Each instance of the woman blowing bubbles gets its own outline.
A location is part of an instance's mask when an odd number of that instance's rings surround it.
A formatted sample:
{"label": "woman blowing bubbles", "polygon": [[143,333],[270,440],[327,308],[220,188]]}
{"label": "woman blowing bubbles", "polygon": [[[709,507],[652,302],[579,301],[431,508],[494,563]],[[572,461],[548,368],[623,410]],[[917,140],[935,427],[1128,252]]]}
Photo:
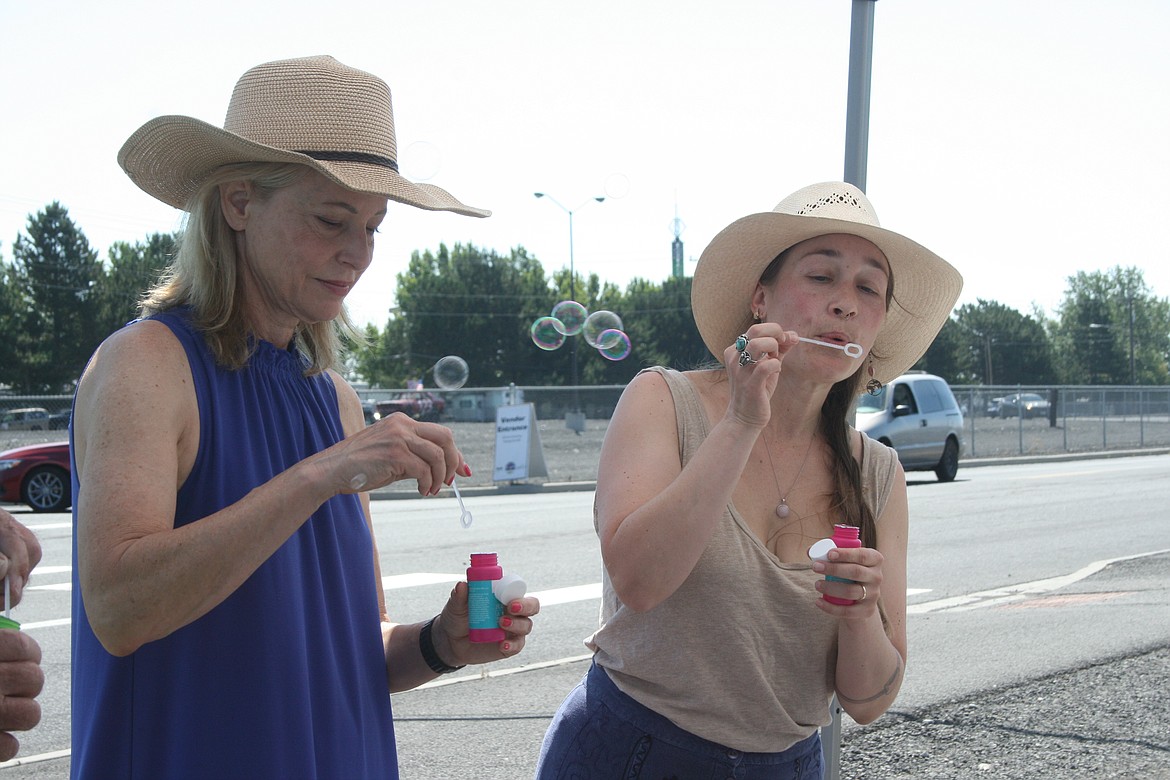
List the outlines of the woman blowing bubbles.
{"label": "woman blowing bubbles", "polygon": [[383,81],[326,56],[260,64],[239,80],[222,129],[184,116],[159,117],[143,126],[124,145],[118,161],[144,191],[190,213],[179,251],[166,279],[146,296],[143,318],[112,335],[96,352],[79,385],[73,419],[75,554],[73,600],[72,773],[75,777],[210,778],[335,778],[398,777],[389,692],[409,689],[463,664],[491,662],[520,652],[539,604],[533,599],[515,600],[500,624],[509,633],[500,643],[469,643],[466,585],[457,585],[439,616],[421,625],[394,625],[387,618],[366,490],[410,478],[426,496],[469,471],[447,428],[394,415],[366,428],[359,398],[336,372],[340,329],[348,327],[343,301],[371,262],[374,239],[390,199],[420,208],[487,217],[438,188],[399,177],[389,90]]}
{"label": "woman blowing bubbles", "polygon": [[[595,516],[605,567],[601,628],[586,641],[595,652],[592,670],[562,705],[546,736],[538,777],[820,777],[823,767],[818,729],[829,721],[833,693],[857,722],[870,722],[887,709],[897,695],[905,666],[907,504],[904,474],[893,451],[855,431],[847,422],[853,402],[869,381],[887,382],[914,365],[943,325],[961,289],[961,276],[922,246],[880,227],[867,197],[849,184],[829,183],[807,187],[783,200],[773,212],[744,217],[723,230],[703,252],[693,282],[692,305],[697,326],[710,352],[723,357],[724,369],[686,372],[652,369],[638,375],[625,391],[607,432],[599,467]],[[862,548],[835,550],[827,563],[809,561],[808,547],[831,534],[835,523],[861,526]],[[860,360],[838,348],[851,342],[863,348]],[[842,606],[822,600],[821,594],[856,602]],[[826,574],[853,582],[826,581]]]}

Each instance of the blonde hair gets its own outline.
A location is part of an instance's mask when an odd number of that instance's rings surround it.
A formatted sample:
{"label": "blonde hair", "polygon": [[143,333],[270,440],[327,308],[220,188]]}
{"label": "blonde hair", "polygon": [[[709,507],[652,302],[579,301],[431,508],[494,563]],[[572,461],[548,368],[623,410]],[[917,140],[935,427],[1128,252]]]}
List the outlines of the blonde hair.
{"label": "blonde hair", "polygon": [[[240,163],[217,168],[201,185],[188,202],[187,215],[175,256],[157,285],[146,292],[140,303],[140,314],[145,316],[186,306],[192,309],[192,322],[205,336],[218,364],[235,371],[246,366],[255,348],[255,339],[244,309],[240,256],[237,247],[237,233],[227,222],[220,205],[220,187],[229,182],[244,180],[252,183],[258,198],[267,199],[279,190],[297,183],[311,170],[305,166],[291,163]],[[305,376],[312,376],[339,365],[343,336],[360,343],[363,339],[343,307],[341,313],[331,321],[300,324],[292,341],[306,358]]]}

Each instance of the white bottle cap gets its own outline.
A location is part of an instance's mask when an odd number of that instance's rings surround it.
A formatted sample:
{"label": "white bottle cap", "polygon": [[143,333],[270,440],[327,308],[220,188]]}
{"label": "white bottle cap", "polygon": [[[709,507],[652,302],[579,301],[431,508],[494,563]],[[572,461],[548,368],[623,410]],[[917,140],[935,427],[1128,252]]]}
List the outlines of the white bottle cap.
{"label": "white bottle cap", "polygon": [[827,561],[828,552],[836,548],[834,541],[830,538],[825,538],[814,543],[809,549],[808,554],[810,558],[815,561]]}
{"label": "white bottle cap", "polygon": [[505,573],[500,579],[493,582],[492,590],[495,597],[499,602],[506,605],[513,600],[523,597],[526,593],[526,583],[520,576],[510,573]]}

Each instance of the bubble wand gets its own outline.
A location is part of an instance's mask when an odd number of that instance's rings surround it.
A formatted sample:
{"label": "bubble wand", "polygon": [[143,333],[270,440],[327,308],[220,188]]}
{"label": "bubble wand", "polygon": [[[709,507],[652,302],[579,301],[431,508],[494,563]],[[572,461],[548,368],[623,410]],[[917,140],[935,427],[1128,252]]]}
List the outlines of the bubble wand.
{"label": "bubble wand", "polygon": [[863,349],[860,344],[850,342],[844,345],[805,337],[797,337],[800,341],[804,342],[842,350],[847,355],[855,359],[860,358],[863,353]]}
{"label": "bubble wand", "polygon": [[452,479],[451,486],[453,489],[461,510],[460,518],[460,522],[463,528],[469,528],[474,520],[472,514],[465,506],[463,500],[455,479]]}
{"label": "bubble wand", "polygon": [[5,576],[3,586],[4,595],[3,615],[0,619],[0,629],[9,629],[20,630],[20,623],[10,618],[10,584],[8,576]]}

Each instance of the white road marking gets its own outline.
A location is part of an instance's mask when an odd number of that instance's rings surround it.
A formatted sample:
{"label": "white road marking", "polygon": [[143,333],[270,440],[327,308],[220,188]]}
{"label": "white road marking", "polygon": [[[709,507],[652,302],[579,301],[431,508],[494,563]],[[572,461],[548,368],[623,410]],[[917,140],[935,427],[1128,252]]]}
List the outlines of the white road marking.
{"label": "white road marking", "polygon": [[1050,592],[1070,585],[1094,574],[1114,563],[1155,555],[1166,554],[1169,550],[1155,551],[1097,561],[1089,564],[1070,574],[1039,580],[916,604],[908,605],[907,614],[921,614],[945,611],[962,611],[999,605]]}

